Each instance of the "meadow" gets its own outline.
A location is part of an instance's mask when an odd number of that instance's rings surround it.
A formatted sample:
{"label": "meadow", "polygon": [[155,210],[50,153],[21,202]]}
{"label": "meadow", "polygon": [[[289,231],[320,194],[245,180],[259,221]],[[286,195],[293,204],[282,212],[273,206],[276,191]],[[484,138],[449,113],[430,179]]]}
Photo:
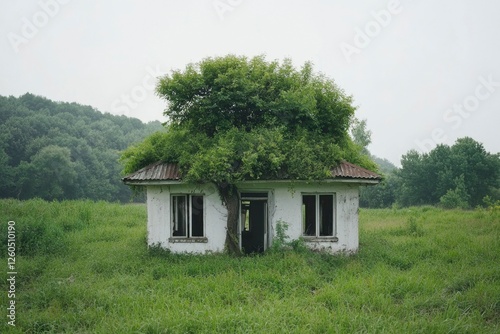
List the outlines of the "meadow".
{"label": "meadow", "polygon": [[[236,258],[221,254],[199,255],[177,255],[155,248],[146,248],[146,209],[144,205],[127,205],[87,201],[66,201],[60,202],[0,200],[0,235],[3,269],[0,273],[2,322],[1,333],[500,333],[500,210],[444,210],[432,207],[360,210],[360,249],[357,254],[332,256],[308,251],[295,242],[294,249],[276,249],[263,255]],[[7,244],[7,223],[15,220],[16,238],[15,328],[7,324],[8,289]]]}

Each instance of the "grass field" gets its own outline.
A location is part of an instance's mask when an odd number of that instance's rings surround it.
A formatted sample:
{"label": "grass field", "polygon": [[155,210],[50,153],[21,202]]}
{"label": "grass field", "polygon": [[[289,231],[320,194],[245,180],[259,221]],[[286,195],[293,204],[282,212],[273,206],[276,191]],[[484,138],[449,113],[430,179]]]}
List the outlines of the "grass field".
{"label": "grass field", "polygon": [[146,210],[144,205],[123,205],[100,202],[55,202],[2,200],[0,204],[2,267],[0,274],[2,292],[9,289],[7,271],[7,221],[16,221],[16,327],[7,326],[7,307],[9,299],[5,292],[0,297],[3,322],[0,327],[1,333],[318,333],[500,333],[500,215],[498,211],[446,211],[429,207],[395,210],[362,210],[360,214],[360,252],[352,257],[332,256],[304,251],[281,251],[253,257],[234,258],[224,255],[175,255],[146,248]]}

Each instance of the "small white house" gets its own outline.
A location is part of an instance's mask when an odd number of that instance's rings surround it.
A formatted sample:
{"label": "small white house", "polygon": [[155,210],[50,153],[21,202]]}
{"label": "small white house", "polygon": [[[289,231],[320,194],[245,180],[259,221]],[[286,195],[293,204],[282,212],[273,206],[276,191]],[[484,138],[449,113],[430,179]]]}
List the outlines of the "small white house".
{"label": "small white house", "polygon": [[[272,243],[278,221],[288,224],[287,235],[292,239],[302,238],[310,248],[324,250],[331,253],[342,252],[356,252],[358,248],[358,226],[359,186],[377,184],[382,178],[375,173],[347,162],[343,162],[331,171],[332,178],[316,181],[294,181],[284,180],[248,181],[237,184],[239,190],[241,216],[239,226],[239,244],[244,253],[264,252]],[[127,185],[145,186],[147,190],[148,229],[148,242],[149,246],[158,244],[174,252],[190,252],[199,253],[223,251],[226,236],[227,212],[214,185],[210,184],[196,185],[186,183],[181,180],[177,165],[158,162],[122,178]]]}

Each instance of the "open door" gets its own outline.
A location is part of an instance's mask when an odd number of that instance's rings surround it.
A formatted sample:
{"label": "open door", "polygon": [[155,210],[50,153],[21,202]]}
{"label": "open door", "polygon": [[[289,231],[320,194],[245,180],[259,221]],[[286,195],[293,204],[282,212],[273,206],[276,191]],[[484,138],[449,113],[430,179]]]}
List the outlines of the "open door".
{"label": "open door", "polygon": [[267,247],[267,235],[268,221],[267,197],[267,193],[242,193],[240,206],[241,210],[241,245],[243,252],[247,254],[264,252]]}

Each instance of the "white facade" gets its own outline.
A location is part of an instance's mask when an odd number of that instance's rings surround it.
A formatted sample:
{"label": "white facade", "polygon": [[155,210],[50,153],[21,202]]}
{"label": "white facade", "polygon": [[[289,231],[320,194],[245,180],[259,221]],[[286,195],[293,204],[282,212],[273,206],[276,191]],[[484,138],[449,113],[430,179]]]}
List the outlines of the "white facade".
{"label": "white facade", "polygon": [[[240,203],[242,211],[239,233],[239,241],[242,248],[248,235],[245,226],[249,224],[244,211],[263,222],[262,229],[253,229],[254,233],[259,233],[260,251],[267,249],[272,243],[278,221],[288,224],[287,235],[293,240],[302,237],[310,248],[327,251],[331,253],[342,252],[356,252],[358,248],[358,225],[359,183],[355,181],[329,180],[320,182],[288,182],[282,181],[269,182],[259,181],[242,183],[237,185],[242,197]],[[227,212],[214,186],[210,185],[196,186],[173,181],[155,185],[147,184],[148,224],[148,245],[160,245],[174,252],[187,252],[202,253],[223,251],[226,235],[226,223]],[[174,236],[174,223],[176,215],[173,205],[173,196],[185,195],[189,204],[190,195],[195,195],[198,201],[203,195],[203,207],[197,211],[203,218],[203,236],[191,237],[188,231],[184,237]],[[327,235],[320,235],[318,222],[315,229],[316,236],[304,235],[304,216],[308,215],[319,222],[317,217],[322,216],[323,205],[330,212],[333,207],[333,218],[328,216],[333,225],[333,230],[328,230]],[[303,201],[303,196],[309,196],[310,204],[308,212]],[[247,207],[255,211],[245,211],[243,207]],[[186,216],[190,215],[190,211],[186,211]]]}

